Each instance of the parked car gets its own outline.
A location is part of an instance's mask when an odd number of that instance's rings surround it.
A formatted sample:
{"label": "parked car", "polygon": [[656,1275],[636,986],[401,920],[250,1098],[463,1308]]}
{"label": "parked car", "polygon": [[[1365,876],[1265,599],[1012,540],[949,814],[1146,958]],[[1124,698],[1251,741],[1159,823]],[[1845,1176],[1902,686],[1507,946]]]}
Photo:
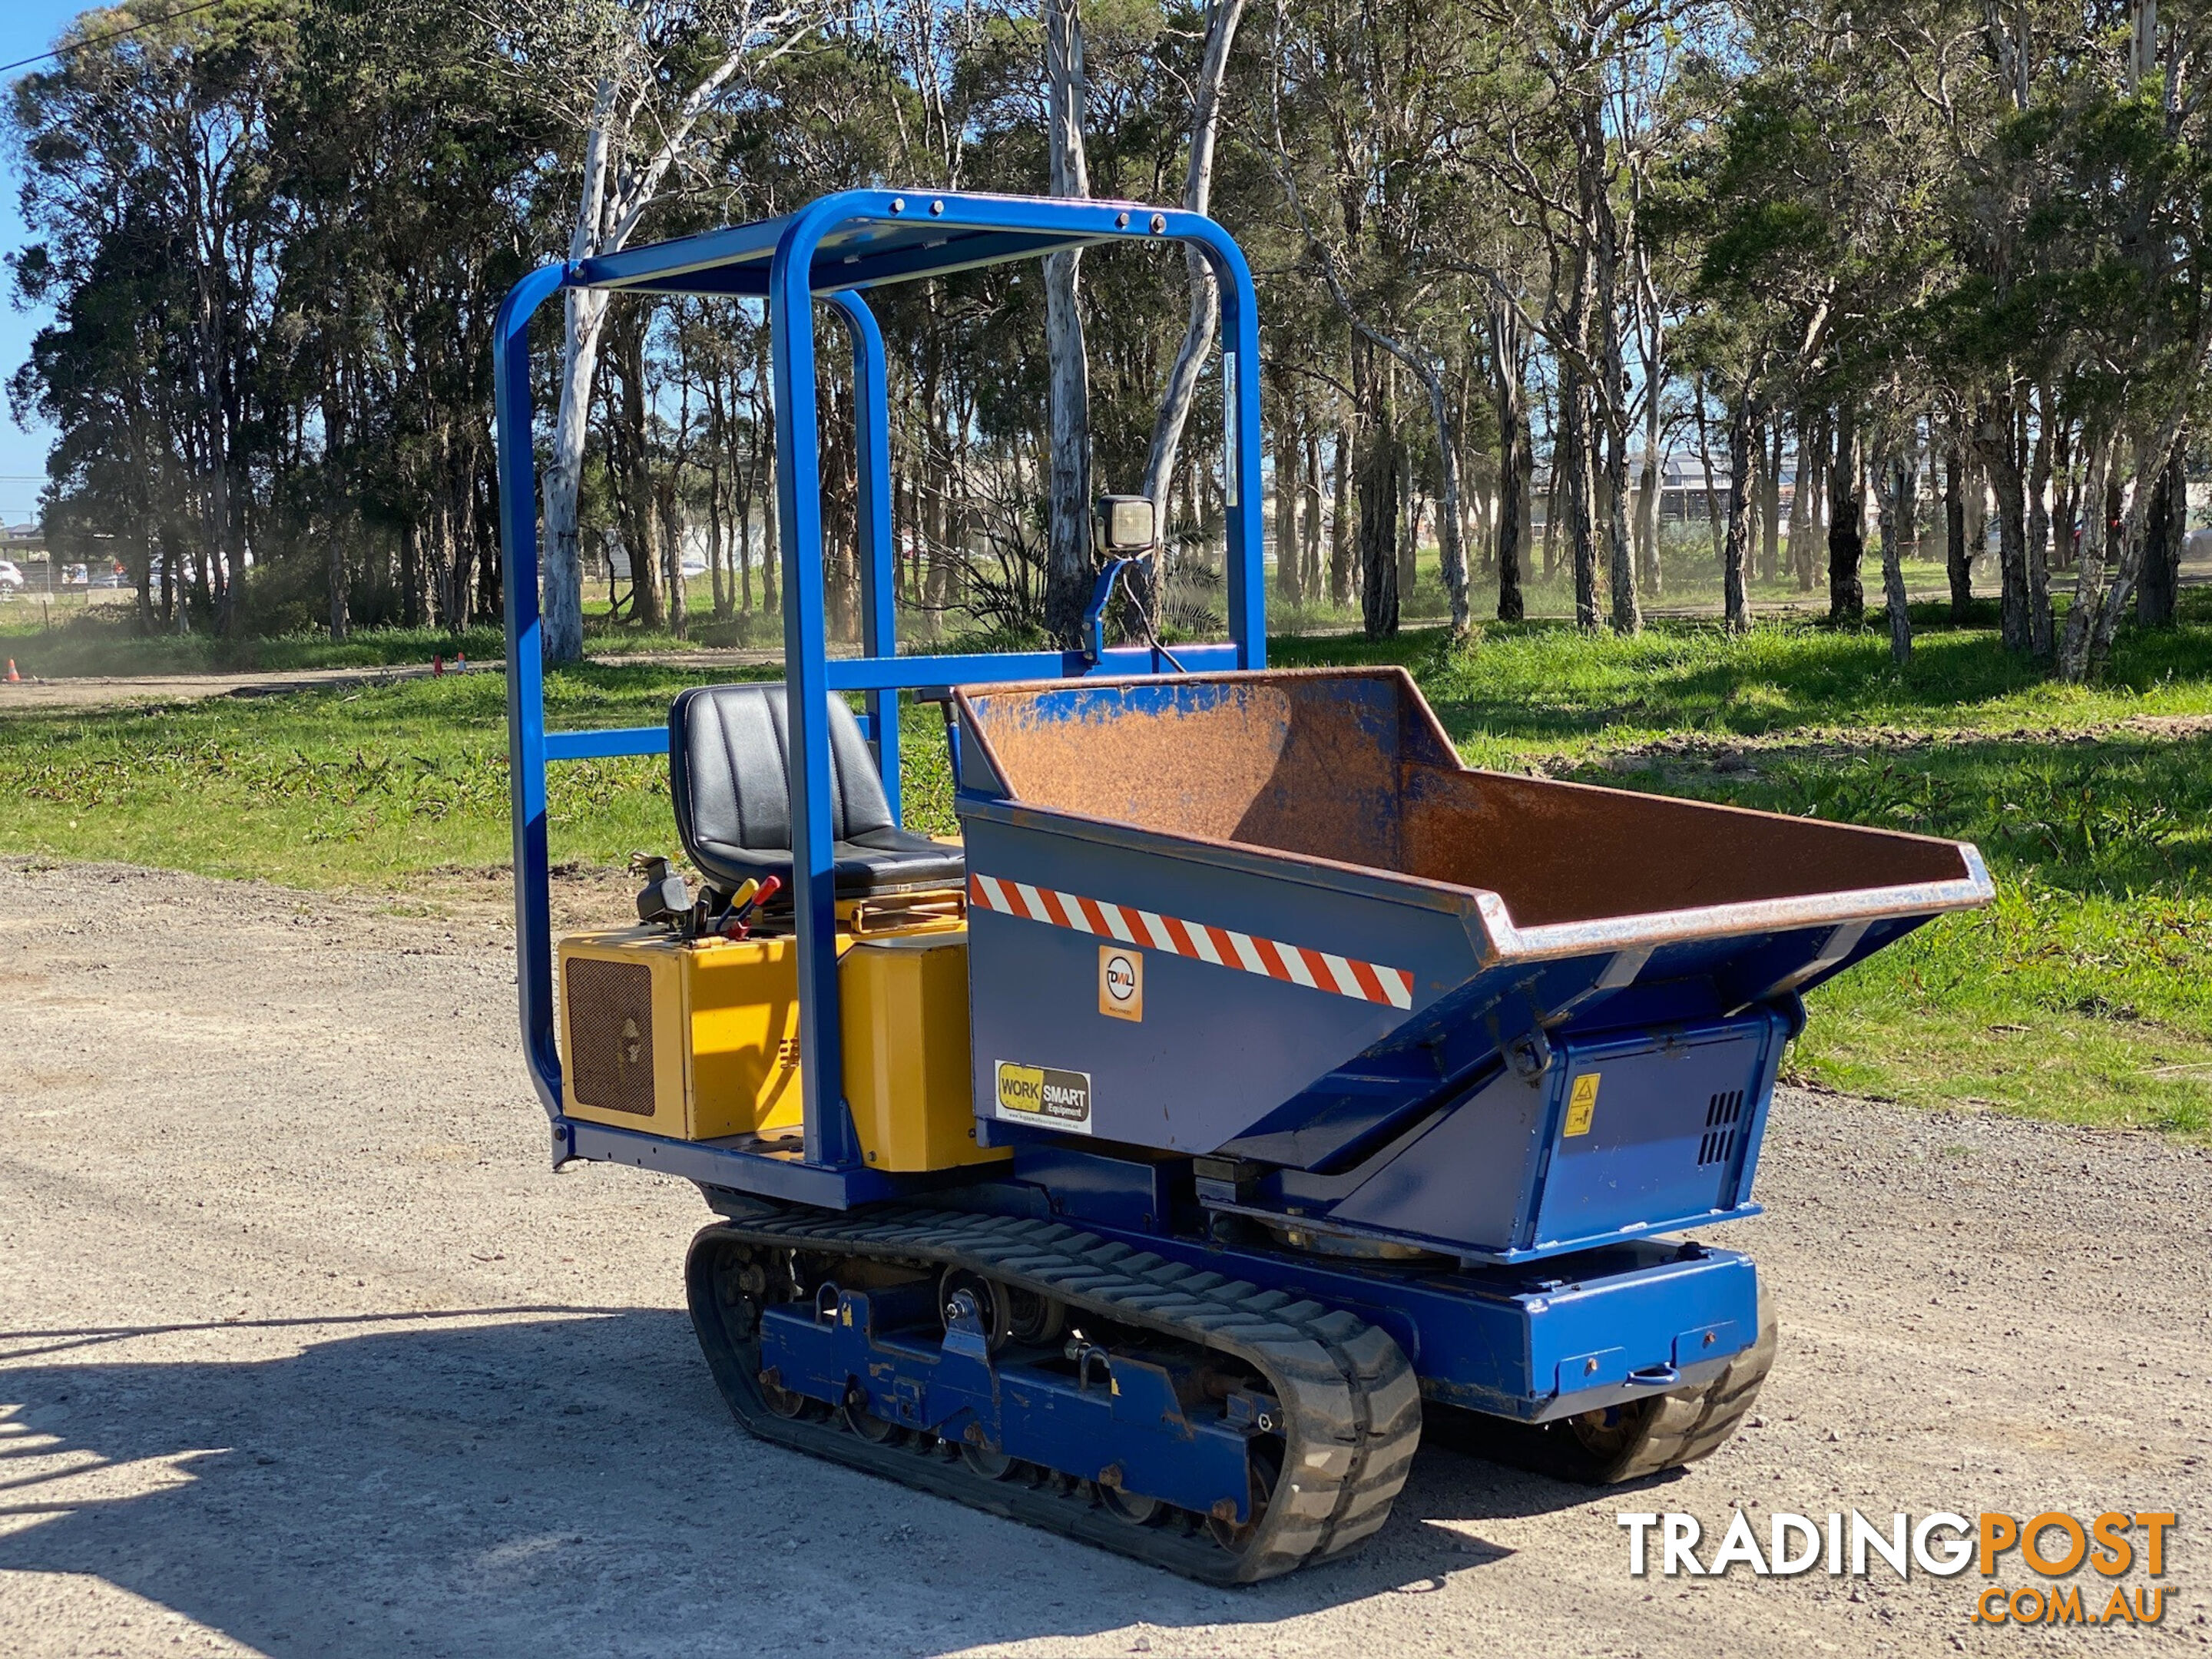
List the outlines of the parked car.
{"label": "parked car", "polygon": [[25,579],[18,567],[14,562],[0,559],[0,591],[11,592],[21,590],[25,586]]}

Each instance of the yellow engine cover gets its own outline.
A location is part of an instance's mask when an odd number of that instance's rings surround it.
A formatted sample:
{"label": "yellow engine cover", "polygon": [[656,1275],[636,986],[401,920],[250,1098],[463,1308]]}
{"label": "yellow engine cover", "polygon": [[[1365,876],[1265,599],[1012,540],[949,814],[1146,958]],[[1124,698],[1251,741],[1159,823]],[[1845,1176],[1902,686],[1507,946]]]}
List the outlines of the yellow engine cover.
{"label": "yellow engine cover", "polygon": [[[572,935],[558,949],[564,1109],[569,1116],[688,1140],[799,1134],[802,1117],[795,942],[787,937],[683,943],[657,927],[638,927]],[[938,1169],[1006,1157],[975,1146],[969,1055],[964,930],[939,921],[875,936],[839,932],[846,1094],[865,1156],[872,1167],[900,1172]]]}

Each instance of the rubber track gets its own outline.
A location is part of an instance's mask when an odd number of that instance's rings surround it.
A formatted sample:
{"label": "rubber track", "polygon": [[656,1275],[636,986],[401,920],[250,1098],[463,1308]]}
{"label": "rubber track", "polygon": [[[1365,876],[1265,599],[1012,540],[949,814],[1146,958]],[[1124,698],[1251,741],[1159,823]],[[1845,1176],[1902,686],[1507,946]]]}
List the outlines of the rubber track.
{"label": "rubber track", "polygon": [[[733,1414],[752,1433],[1121,1552],[1211,1583],[1252,1583],[1345,1553],[1382,1526],[1406,1478],[1419,1438],[1422,1411],[1416,1376],[1394,1339],[1352,1314],[1137,1250],[1058,1223],[901,1206],[850,1217],[810,1212],[732,1220],[706,1227],[693,1242],[687,1274],[694,1324]],[[973,1270],[1129,1325],[1231,1354],[1260,1371],[1284,1410],[1285,1466],[1256,1534],[1233,1553],[1201,1531],[1127,1525],[1074,1497],[981,1478],[959,1463],[872,1443],[835,1425],[778,1418],[761,1406],[756,1377],[725,1323],[713,1259],[720,1242]]]}

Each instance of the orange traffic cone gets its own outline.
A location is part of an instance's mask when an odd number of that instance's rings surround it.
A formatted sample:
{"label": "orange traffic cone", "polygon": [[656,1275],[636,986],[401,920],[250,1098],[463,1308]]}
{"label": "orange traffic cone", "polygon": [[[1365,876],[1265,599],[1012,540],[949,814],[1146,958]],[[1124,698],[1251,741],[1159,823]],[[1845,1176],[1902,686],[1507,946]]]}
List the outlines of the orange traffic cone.
{"label": "orange traffic cone", "polygon": [[8,659],[5,681],[9,684],[17,684],[21,681],[14,659]]}

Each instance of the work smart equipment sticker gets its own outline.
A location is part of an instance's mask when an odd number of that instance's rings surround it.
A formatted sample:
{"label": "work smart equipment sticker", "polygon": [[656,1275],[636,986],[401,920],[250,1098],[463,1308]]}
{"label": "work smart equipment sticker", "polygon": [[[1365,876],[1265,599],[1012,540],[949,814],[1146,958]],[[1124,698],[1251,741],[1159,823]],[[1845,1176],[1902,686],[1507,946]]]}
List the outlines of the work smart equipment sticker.
{"label": "work smart equipment sticker", "polygon": [[1089,1073],[1001,1060],[996,1064],[996,1118],[1002,1121],[1036,1123],[1060,1130],[1087,1134],[1091,1133],[1091,1080]]}

